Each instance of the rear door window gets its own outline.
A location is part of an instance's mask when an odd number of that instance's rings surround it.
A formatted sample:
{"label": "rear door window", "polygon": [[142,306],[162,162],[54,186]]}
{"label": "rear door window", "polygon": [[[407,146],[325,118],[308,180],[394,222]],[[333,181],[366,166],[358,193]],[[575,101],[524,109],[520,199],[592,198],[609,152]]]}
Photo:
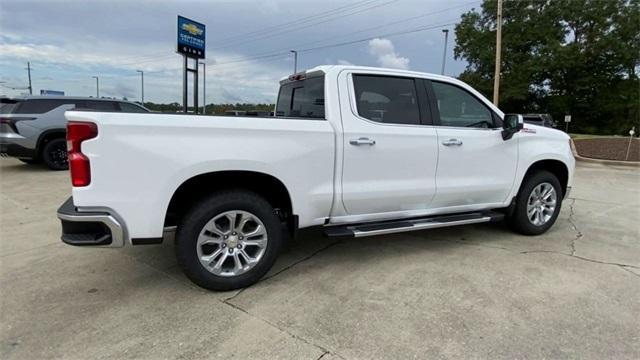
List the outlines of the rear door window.
{"label": "rear door window", "polygon": [[325,114],[324,81],[324,77],[314,77],[308,79],[290,82],[282,85],[279,92],[276,110],[276,117],[282,117],[325,119]]}
{"label": "rear door window", "polygon": [[65,104],[73,104],[73,101],[68,101],[56,99],[29,99],[21,102],[19,106],[15,109],[14,114],[41,114],[46,113],[59,107]]}
{"label": "rear door window", "polygon": [[377,122],[395,124],[405,124],[416,125],[420,124],[420,110],[415,82],[413,78],[370,75],[353,75],[356,100],[358,114],[362,117]]}

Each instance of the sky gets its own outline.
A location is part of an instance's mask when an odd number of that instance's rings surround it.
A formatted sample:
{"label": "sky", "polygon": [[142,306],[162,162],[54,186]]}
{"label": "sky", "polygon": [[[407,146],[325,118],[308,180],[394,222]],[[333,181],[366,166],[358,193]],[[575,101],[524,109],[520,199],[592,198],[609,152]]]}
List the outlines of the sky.
{"label": "sky", "polygon": [[460,0],[353,0],[349,1],[289,0],[189,1],[139,0],[135,1],[77,0],[0,0],[0,96],[14,96],[26,93],[24,89],[28,83],[26,65],[30,61],[33,92],[37,95],[43,89],[64,91],[66,95],[96,96],[96,81],[92,76],[99,76],[100,95],[141,101],[141,77],[137,70],[144,70],[145,102],[168,103],[182,101],[182,56],[176,54],[176,38],[177,16],[181,15],[206,25],[206,87],[207,103],[273,103],[277,93],[279,79],[293,73],[293,55],[288,50],[298,50],[298,70],[308,69],[318,65],[345,64],[388,67],[435,73],[440,73],[444,42],[443,29],[450,29],[446,59],[446,74],[454,77],[464,70],[466,62],[453,60],[454,28],[463,13],[480,6],[480,1]]}

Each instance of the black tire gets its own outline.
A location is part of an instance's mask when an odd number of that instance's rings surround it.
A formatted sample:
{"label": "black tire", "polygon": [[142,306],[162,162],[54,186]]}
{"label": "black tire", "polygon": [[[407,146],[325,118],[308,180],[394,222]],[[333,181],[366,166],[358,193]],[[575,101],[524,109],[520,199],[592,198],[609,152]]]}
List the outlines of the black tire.
{"label": "black tire", "polygon": [[32,165],[40,163],[39,162],[39,160],[35,159],[17,159],[24,163]]}
{"label": "black tire", "polygon": [[[563,195],[562,188],[559,181],[555,175],[547,171],[542,170],[531,174],[524,179],[517,196],[513,213],[506,218],[507,223],[511,229],[521,234],[528,235],[538,235],[547,231],[555,222],[560,212]],[[547,183],[552,185],[555,191],[556,197],[555,210],[549,219],[543,225],[535,225],[529,218],[527,212],[527,207],[529,198],[534,188],[543,183]]]}
{"label": "black tire", "polygon": [[[284,239],[283,228],[280,220],[273,208],[264,198],[252,192],[241,190],[230,190],[214,194],[197,204],[184,215],[177,229],[175,249],[178,263],[188,278],[201,287],[211,290],[224,291],[247,287],[255,283],[264,276],[273,265],[280,251]],[[219,276],[207,270],[198,257],[198,238],[202,229],[210,220],[223,213],[235,210],[249,212],[260,220],[264,225],[268,240],[263,255],[251,269],[244,273],[234,276]]]}
{"label": "black tire", "polygon": [[66,144],[66,139],[62,138],[57,138],[49,141],[45,144],[43,148],[41,157],[48,168],[52,170],[64,170],[68,169],[68,164]]}

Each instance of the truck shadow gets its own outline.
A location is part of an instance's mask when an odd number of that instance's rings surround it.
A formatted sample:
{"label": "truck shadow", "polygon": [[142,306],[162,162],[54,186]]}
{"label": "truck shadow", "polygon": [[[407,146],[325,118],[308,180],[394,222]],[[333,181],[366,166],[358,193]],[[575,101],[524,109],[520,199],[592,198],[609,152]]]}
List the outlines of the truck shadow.
{"label": "truck shadow", "polygon": [[[362,266],[374,266],[382,259],[386,261],[401,261],[409,251],[415,256],[426,255],[436,252],[448,252],[453,248],[466,246],[468,238],[473,238],[475,244],[482,243],[483,239],[489,240],[497,238],[514,236],[503,223],[492,223],[453,227],[362,238],[326,238],[319,229],[302,230],[295,239],[290,239],[286,242],[276,263],[269,273],[258,283],[267,287],[270,279],[276,277],[280,280],[300,275],[297,271],[290,271],[307,261],[330,261],[332,267],[356,261]],[[173,239],[169,239],[161,245],[129,247],[121,250],[136,260],[188,283],[190,281],[180,272],[175,257]],[[321,258],[324,256],[331,256],[329,260]],[[323,271],[322,266],[313,271]]]}

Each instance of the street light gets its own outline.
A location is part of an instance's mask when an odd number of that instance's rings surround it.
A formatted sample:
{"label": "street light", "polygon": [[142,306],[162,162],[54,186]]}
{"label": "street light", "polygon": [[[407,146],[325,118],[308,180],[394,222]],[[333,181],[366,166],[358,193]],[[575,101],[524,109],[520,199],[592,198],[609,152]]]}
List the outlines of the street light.
{"label": "street light", "polygon": [[298,52],[294,50],[290,50],[290,52],[294,54],[294,72],[292,73],[296,74],[297,72],[297,62]]}
{"label": "street light", "polygon": [[143,107],[144,105],[144,72],[141,70],[136,70],[137,73],[138,71],[141,75],[141,100]]}
{"label": "street light", "polygon": [[443,75],[445,74],[446,54],[447,50],[448,34],[449,30],[447,29],[443,29],[442,32],[443,32],[445,36],[444,41],[444,46],[442,62],[441,74]]}
{"label": "street light", "polygon": [[97,98],[101,97],[99,95],[99,77],[97,76],[93,76],[91,77],[96,79],[96,96]]}

